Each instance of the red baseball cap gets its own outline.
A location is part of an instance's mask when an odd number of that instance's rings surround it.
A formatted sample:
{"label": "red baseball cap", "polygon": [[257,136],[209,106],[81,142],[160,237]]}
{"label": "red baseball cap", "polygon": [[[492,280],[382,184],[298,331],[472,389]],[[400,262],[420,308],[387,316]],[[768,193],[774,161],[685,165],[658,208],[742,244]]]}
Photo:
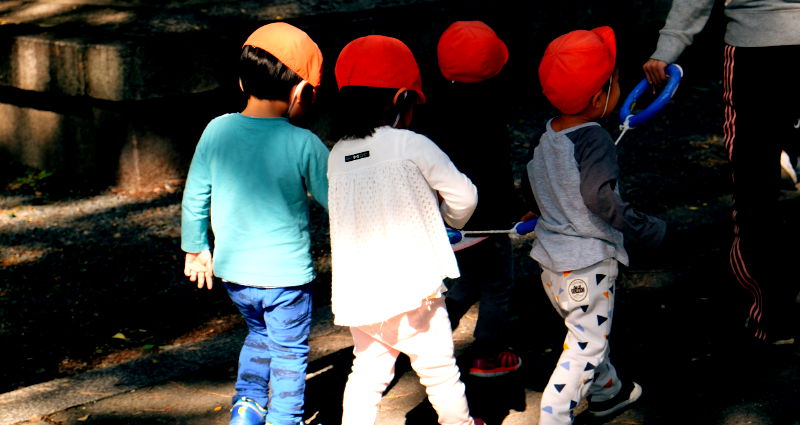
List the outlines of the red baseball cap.
{"label": "red baseball cap", "polygon": [[553,105],[565,114],[574,114],[583,110],[593,95],[599,91],[610,78],[615,68],[616,50],[615,34],[612,28],[604,26],[590,30],[576,30],[563,35],[552,41],[546,49],[538,70],[539,78],[544,94]]}
{"label": "red baseball cap", "polygon": [[399,89],[404,88],[418,93],[420,103],[425,103],[425,97],[422,91],[421,75],[416,61],[410,49],[401,41],[395,38],[379,35],[368,35],[354,40],[347,44],[340,53],[335,66],[335,75],[339,89],[348,86],[360,86]]}
{"label": "red baseball cap", "polygon": [[292,70],[314,87],[319,87],[321,80],[323,56],[316,43],[303,31],[287,23],[281,22],[275,22],[263,26],[254,31],[242,45],[261,48],[274,56],[282,63]]}
{"label": "red baseball cap", "polygon": [[479,82],[496,76],[507,62],[508,58],[508,50],[505,44],[488,25],[480,21],[458,21],[451,24],[440,37],[437,48],[438,62],[442,75],[448,80],[469,83]]}

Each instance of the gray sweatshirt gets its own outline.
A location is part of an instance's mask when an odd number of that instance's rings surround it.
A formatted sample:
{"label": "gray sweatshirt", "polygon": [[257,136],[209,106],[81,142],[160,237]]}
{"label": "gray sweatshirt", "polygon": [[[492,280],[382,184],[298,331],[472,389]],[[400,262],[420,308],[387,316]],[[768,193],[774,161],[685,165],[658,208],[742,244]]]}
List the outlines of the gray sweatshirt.
{"label": "gray sweatshirt", "polygon": [[609,258],[613,258],[628,266],[628,254],[624,245],[631,244],[652,248],[662,243],[666,230],[666,223],[660,219],[641,213],[620,198],[618,187],[619,171],[614,143],[609,134],[596,123],[588,123],[557,132],[553,130],[549,120],[541,137],[533,142],[532,158],[526,166],[527,180],[536,205],[531,208],[541,213],[535,229],[536,235],[530,256],[547,269],[560,272],[581,269]]}
{"label": "gray sweatshirt", "polygon": [[[800,45],[800,0],[725,0],[725,12],[727,23],[724,41],[730,45],[740,47],[760,47],[790,45]],[[675,62],[686,47],[691,44],[695,35],[701,31],[708,21],[715,0],[674,0],[664,26],[661,30],[656,50],[650,57],[669,63]]]}

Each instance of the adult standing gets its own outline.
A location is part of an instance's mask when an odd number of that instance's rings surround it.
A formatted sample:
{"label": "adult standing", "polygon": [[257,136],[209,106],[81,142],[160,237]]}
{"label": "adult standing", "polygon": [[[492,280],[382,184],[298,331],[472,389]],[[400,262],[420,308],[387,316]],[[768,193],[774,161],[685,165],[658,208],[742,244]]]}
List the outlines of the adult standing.
{"label": "adult standing", "polygon": [[[797,149],[800,139],[794,125],[800,116],[800,86],[796,79],[800,63],[800,3],[796,0],[726,0],[724,6],[726,21],[724,56],[724,115],[723,136],[732,171],[734,239],[730,252],[730,264],[737,281],[752,297],[752,304],[748,307],[746,326],[748,334],[760,342],[775,342],[792,338],[796,335],[799,321],[796,300],[799,280],[790,273],[792,248],[782,229],[778,201],[780,177],[780,153],[782,149]],[[665,67],[675,61],[707,23],[716,0],[674,0],[659,37],[656,50],[642,67],[650,84],[662,83],[666,80]]]}

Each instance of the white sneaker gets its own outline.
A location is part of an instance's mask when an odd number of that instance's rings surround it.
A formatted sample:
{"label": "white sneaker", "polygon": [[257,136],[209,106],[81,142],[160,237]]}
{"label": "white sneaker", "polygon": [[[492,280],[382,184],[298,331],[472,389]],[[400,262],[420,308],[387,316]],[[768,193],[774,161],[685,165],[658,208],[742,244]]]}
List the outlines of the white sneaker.
{"label": "white sneaker", "polygon": [[600,418],[609,416],[625,408],[639,399],[642,394],[642,387],[636,382],[630,381],[623,384],[617,395],[608,400],[600,402],[595,402],[589,401],[588,411],[593,417]]}

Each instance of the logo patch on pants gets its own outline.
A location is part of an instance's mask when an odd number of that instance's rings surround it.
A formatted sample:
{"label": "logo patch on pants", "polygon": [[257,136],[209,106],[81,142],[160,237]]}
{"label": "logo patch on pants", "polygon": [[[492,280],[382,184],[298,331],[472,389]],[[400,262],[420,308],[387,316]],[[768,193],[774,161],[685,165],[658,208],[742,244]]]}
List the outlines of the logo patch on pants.
{"label": "logo patch on pants", "polygon": [[588,287],[586,283],[583,279],[573,279],[569,281],[567,290],[569,295],[570,299],[575,302],[580,302],[586,299],[588,292]]}

